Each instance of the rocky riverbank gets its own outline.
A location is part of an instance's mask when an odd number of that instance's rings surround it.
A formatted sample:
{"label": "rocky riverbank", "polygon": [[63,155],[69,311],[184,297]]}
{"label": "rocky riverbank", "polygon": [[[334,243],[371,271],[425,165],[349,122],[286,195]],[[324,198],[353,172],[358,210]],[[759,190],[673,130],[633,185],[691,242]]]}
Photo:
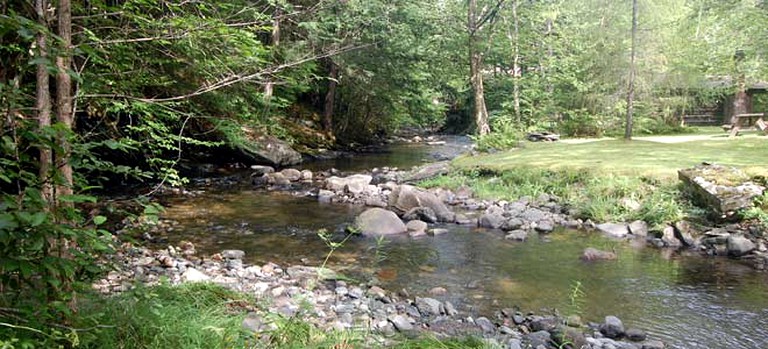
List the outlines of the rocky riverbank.
{"label": "rocky riverbank", "polygon": [[358,220],[356,228],[367,235],[380,235],[406,233],[416,236],[443,232],[431,228],[430,224],[449,222],[501,230],[509,240],[524,241],[531,234],[547,234],[558,228],[596,230],[612,238],[643,242],[650,246],[668,250],[686,249],[696,251],[705,256],[723,256],[740,260],[759,270],[768,268],[768,242],[763,226],[748,222],[719,224],[682,221],[654,229],[643,221],[598,224],[576,218],[576,214],[556,196],[543,194],[536,198],[522,198],[516,201],[486,200],[476,199],[469,188],[460,188],[454,191],[439,188],[427,190],[412,186],[408,183],[448,173],[450,169],[448,162],[438,162],[407,171],[391,168],[374,169],[369,172],[345,175],[334,170],[315,173],[290,169],[275,172],[272,168],[257,167],[252,180],[258,186],[274,190],[294,190],[309,196],[315,196],[320,202],[362,205],[378,209],[365,213],[363,220]]}
{"label": "rocky riverbank", "polygon": [[481,337],[490,343],[509,349],[526,348],[606,348],[647,349],[664,348],[663,342],[651,339],[640,329],[626,329],[618,318],[609,315],[600,323],[586,323],[577,316],[563,317],[556,315],[525,313],[506,307],[486,316],[473,316],[443,299],[446,291],[440,288],[432,289],[428,295],[412,295],[406,290],[390,292],[374,284],[346,280],[331,270],[308,266],[283,266],[272,263],[261,265],[248,265],[243,262],[245,252],[238,250],[226,250],[211,256],[198,256],[192,243],[185,242],[162,250],[153,250],[124,243],[110,259],[117,268],[92,286],[101,292],[110,293],[127,290],[137,283],[152,285],[164,280],[172,284],[187,282],[212,282],[255,297],[260,305],[249,313],[241,326],[267,339],[274,327],[271,319],[276,314],[286,317],[295,317],[324,329],[351,329],[367,331],[370,341],[385,345],[397,340],[398,333],[410,336],[428,333],[439,338],[471,336]]}

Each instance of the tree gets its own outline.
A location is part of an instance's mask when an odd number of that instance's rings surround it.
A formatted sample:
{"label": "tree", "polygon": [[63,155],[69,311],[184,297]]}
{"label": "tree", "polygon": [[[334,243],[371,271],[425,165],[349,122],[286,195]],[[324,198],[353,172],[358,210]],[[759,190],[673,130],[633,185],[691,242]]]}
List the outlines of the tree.
{"label": "tree", "polygon": [[637,0],[632,0],[632,18],[630,63],[629,72],[627,99],[626,126],[624,136],[625,140],[631,140],[632,136],[633,121],[635,84],[636,56],[637,42],[638,8]]}
{"label": "tree", "polygon": [[469,0],[467,14],[468,49],[470,68],[470,81],[473,92],[473,101],[474,103],[472,115],[476,125],[476,132],[481,136],[488,134],[490,130],[488,113],[485,102],[483,78],[483,52],[481,46],[481,31],[487,26],[492,26],[502,5],[504,4],[505,0],[498,0],[491,6],[487,6],[478,11],[478,0]]}
{"label": "tree", "polygon": [[57,120],[64,128],[63,132],[58,135],[58,139],[60,151],[56,155],[56,165],[61,175],[63,183],[57,186],[57,195],[73,195],[73,170],[71,162],[72,147],[68,138],[74,123],[74,117],[72,87],[72,33],[71,4],[70,0],[60,0],[57,8],[58,18],[58,35],[60,39],[60,47],[56,59],[57,72],[56,79],[56,106]]}

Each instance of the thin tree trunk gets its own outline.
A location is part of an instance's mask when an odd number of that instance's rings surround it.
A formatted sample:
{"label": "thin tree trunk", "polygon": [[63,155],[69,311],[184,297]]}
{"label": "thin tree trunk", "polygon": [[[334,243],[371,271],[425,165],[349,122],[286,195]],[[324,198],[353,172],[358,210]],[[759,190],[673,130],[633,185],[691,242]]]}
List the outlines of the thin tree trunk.
{"label": "thin tree trunk", "polygon": [[469,0],[468,19],[469,41],[470,75],[470,80],[473,90],[474,103],[473,116],[476,124],[477,132],[481,136],[490,133],[490,128],[488,122],[488,115],[484,98],[484,90],[482,72],[482,55],[478,50],[477,36],[479,31],[477,20],[477,0]]}
{"label": "thin tree trunk", "polygon": [[[48,70],[46,61],[48,57],[47,36],[47,32],[41,31],[36,35],[36,42],[38,50],[38,56],[42,61],[37,62],[36,81],[36,107],[38,123],[40,130],[42,131],[51,126],[51,113],[50,76]],[[42,184],[41,186],[43,198],[51,204],[54,200],[53,196],[51,167],[53,162],[53,157],[51,148],[46,145],[41,145],[40,149],[39,174]],[[47,0],[36,0],[35,3],[38,24],[43,28],[47,28],[48,24],[46,12],[48,5]]]}
{"label": "thin tree trunk", "polygon": [[[72,104],[73,100],[72,95],[72,86],[71,77],[68,72],[71,68],[71,49],[72,45],[71,24],[71,4],[70,0],[60,0],[58,8],[58,32],[61,42],[62,50],[57,56],[56,61],[58,70],[57,74],[56,83],[57,95],[56,99],[57,113],[57,120],[68,130],[73,129],[74,119]],[[67,139],[68,135],[62,133],[59,140],[61,152],[56,154],[57,165],[64,182],[57,187],[57,195],[71,195],[73,192],[73,170],[70,162],[71,154],[71,145]]]}
{"label": "thin tree trunk", "polygon": [[[271,38],[272,49],[275,53],[280,44],[281,31],[279,17],[281,12],[278,8],[274,16]],[[271,77],[266,82],[264,89],[264,99],[267,101],[271,100],[274,92],[274,83]]]}
{"label": "thin tree trunk", "polygon": [[513,103],[515,116],[518,124],[522,122],[520,107],[520,79],[522,75],[520,64],[519,39],[519,19],[517,10],[518,6],[518,0],[514,0],[512,7],[514,35],[514,41],[513,39],[514,47],[513,74]]}
{"label": "thin tree trunk", "polygon": [[330,135],[333,133],[333,119],[337,86],[338,80],[338,66],[330,59],[328,59],[329,65],[329,75],[328,90],[326,94],[324,102],[323,117],[322,124],[323,122],[323,130]]}
{"label": "thin tree trunk", "polygon": [[633,107],[635,90],[636,50],[637,43],[636,41],[638,18],[638,5],[637,0],[633,0],[632,5],[632,18],[631,41],[630,69],[629,76],[629,84],[627,96],[627,102],[626,125],[624,138],[627,140],[631,140],[632,136],[633,122]]}

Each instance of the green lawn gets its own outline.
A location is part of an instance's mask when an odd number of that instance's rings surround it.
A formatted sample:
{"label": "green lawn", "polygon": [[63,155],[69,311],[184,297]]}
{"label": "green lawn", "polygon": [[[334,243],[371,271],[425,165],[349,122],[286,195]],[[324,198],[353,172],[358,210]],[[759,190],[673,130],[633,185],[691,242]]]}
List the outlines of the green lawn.
{"label": "green lawn", "polygon": [[768,174],[768,137],[747,137],[728,140],[721,137],[715,137],[704,140],[694,140],[675,143],[664,143],[641,140],[635,140],[628,142],[621,140],[603,140],[574,144],[562,142],[554,143],[525,143],[525,147],[492,154],[460,157],[454,161],[454,165],[460,168],[481,167],[499,171],[507,170],[523,167],[531,167],[549,169],[581,169],[585,168],[601,173],[610,173],[628,175],[675,176],[678,169],[685,168],[704,162],[716,163],[738,167],[753,175]]}

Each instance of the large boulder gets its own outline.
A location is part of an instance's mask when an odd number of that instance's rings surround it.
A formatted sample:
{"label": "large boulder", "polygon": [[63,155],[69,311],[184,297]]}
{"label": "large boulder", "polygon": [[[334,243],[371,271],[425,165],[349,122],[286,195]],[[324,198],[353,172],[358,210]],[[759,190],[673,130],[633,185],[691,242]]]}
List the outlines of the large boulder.
{"label": "large boulder", "polygon": [[406,226],[394,212],[379,208],[370,208],[358,216],[355,221],[355,226],[363,235],[370,236],[391,235],[405,233],[407,230]]}
{"label": "large boulder", "polygon": [[242,141],[232,142],[236,145],[234,147],[245,157],[254,162],[264,164],[275,166],[284,166],[296,164],[302,162],[302,156],[287,143],[274,137],[264,135],[258,136],[248,134]]}
{"label": "large boulder", "polygon": [[727,250],[729,256],[738,257],[748,254],[756,249],[755,243],[743,236],[736,235],[732,235],[727,238]]}
{"label": "large boulder", "polygon": [[487,209],[479,219],[478,224],[481,227],[487,228],[498,229],[502,227],[508,218],[504,214],[504,209],[498,206],[492,206]]}
{"label": "large boulder", "polygon": [[394,211],[402,215],[414,208],[421,207],[429,207],[435,214],[439,222],[453,222],[455,218],[455,214],[441,201],[437,197],[436,195],[428,191],[424,190],[408,185],[400,185],[393,189],[389,196],[389,207]]}
{"label": "large boulder", "polygon": [[753,206],[753,199],[762,195],[765,188],[751,181],[750,177],[743,172],[735,168],[713,164],[703,164],[687,169],[679,170],[678,174],[686,189],[693,194],[696,203],[701,206],[709,208],[716,213],[725,216],[730,216],[737,211]]}

